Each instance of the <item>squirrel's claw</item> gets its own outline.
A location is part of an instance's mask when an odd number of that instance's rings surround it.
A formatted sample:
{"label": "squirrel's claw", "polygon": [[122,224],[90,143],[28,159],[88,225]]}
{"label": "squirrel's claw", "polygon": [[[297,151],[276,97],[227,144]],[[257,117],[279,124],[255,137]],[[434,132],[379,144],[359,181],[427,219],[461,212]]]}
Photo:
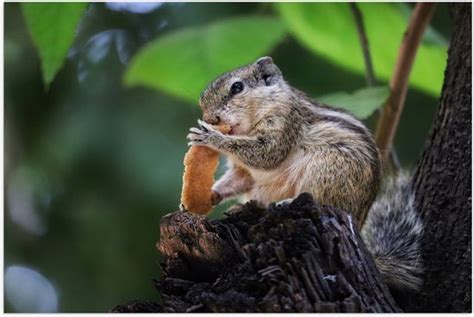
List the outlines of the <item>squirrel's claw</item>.
{"label": "squirrel's claw", "polygon": [[192,132],[187,135],[187,139],[191,142],[189,143],[198,143],[203,142],[206,137],[205,133],[203,132],[198,133]]}
{"label": "squirrel's claw", "polygon": [[196,121],[198,122],[198,126],[202,129],[207,132],[208,131],[207,126],[208,128],[208,124],[203,121],[199,119]]}
{"label": "squirrel's claw", "polygon": [[189,140],[188,146],[198,145],[215,146],[216,139],[218,139],[223,135],[219,131],[213,128],[212,126],[201,120],[198,120],[199,127],[193,127],[189,129],[190,134],[187,135],[188,142]]}
{"label": "squirrel's claw", "polygon": [[199,135],[204,133],[205,131],[202,130],[194,127],[193,127],[189,129],[190,132],[195,134],[199,134]]}
{"label": "squirrel's claw", "polygon": [[187,139],[191,142],[188,143],[188,146],[190,146],[198,144],[203,143],[204,139],[205,139],[208,132],[198,128],[193,127],[188,130],[191,132],[187,135]]}
{"label": "squirrel's claw", "polygon": [[211,125],[199,119],[198,120],[198,124],[200,128],[206,132],[219,132]]}

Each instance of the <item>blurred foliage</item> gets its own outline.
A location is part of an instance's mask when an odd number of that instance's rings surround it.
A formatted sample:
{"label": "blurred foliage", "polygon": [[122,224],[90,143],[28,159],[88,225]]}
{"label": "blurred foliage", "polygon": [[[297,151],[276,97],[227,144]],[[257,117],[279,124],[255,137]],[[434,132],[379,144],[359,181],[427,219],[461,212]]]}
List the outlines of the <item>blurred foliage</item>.
{"label": "blurred foliage", "polygon": [[234,68],[238,65],[243,65],[254,61],[256,56],[264,55],[282,39],[285,33],[283,24],[277,19],[257,16],[252,17],[245,16],[241,17],[223,20],[203,27],[191,27],[177,31],[159,38],[149,44],[137,54],[132,61],[125,78],[125,82],[131,86],[140,84],[159,89],[194,103],[198,100],[201,92],[211,80],[224,72]]}
{"label": "blurred foliage", "polygon": [[[354,24],[354,19],[347,3],[320,3],[316,5],[308,3],[277,3],[277,8],[291,33],[307,48],[338,65],[361,74],[365,72],[358,34]],[[358,5],[362,13],[372,58],[377,77],[386,80],[391,77],[402,38],[407,26],[408,19],[400,9],[400,5],[395,5],[388,3],[359,3]],[[447,46],[438,42],[429,44],[422,43],[417,53],[417,60],[413,68],[410,78],[410,82],[413,86],[433,95],[438,95],[442,84],[447,55]],[[431,39],[435,35],[431,32]]]}
{"label": "blurred foliage", "polygon": [[[5,296],[5,310],[11,312],[53,311],[74,312],[106,311],[117,304],[134,299],[159,300],[151,280],[160,276],[160,257],[154,246],[159,237],[158,226],[161,216],[178,208],[181,187],[182,159],[187,149],[186,134],[201,115],[196,99],[189,98],[199,91],[183,72],[194,67],[183,62],[173,73],[167,65],[187,54],[192,57],[196,49],[212,43],[210,34],[199,35],[201,31],[235,21],[262,19],[264,23],[244,32],[240,27],[230,28],[221,49],[229,52],[194,58],[195,62],[208,61],[195,77],[201,83],[212,80],[219,69],[238,67],[245,59],[227,60],[234,38],[263,33],[263,29],[274,23],[271,35],[251,44],[256,50],[246,58],[253,60],[263,55],[271,55],[289,83],[311,95],[336,104],[342,103],[361,117],[368,115],[383,98],[385,87],[367,90],[363,72],[350,69],[308,48],[296,35],[284,36],[289,25],[272,3],[90,3],[82,17],[64,62],[55,60],[47,78],[41,48],[62,39],[53,38],[39,46],[19,3],[5,3],[4,67],[5,119],[5,271],[8,275],[8,292]],[[410,167],[416,162],[429,129],[438,97],[413,84],[409,90],[395,144],[403,166]],[[191,42],[159,62],[167,72],[149,72],[156,80],[184,86],[172,90],[143,84],[126,87],[123,82],[139,58],[156,45],[183,32],[201,36],[203,43]],[[426,44],[438,46],[449,37],[449,17],[446,4],[438,4],[430,32],[425,37]],[[348,59],[363,65],[358,42],[353,42]],[[58,37],[62,30],[54,24],[61,17],[49,16],[49,25]],[[328,25],[348,22],[335,15],[325,20]],[[388,24],[390,12],[379,11],[377,19]],[[143,62],[140,72],[146,73],[156,60]],[[435,69],[424,72],[420,67],[419,73],[429,82]],[[232,202],[218,208],[210,217],[217,218]],[[52,77],[58,71],[48,90],[44,89],[43,79]],[[306,4],[307,14],[326,4]],[[375,116],[371,115],[364,120],[370,129],[374,127]],[[46,293],[35,298],[29,290],[42,290]],[[392,28],[382,26],[387,33],[386,40],[391,41]],[[374,65],[382,87],[388,85]],[[411,7],[404,5],[404,9],[405,24]],[[219,168],[220,175],[226,167],[222,163]],[[423,62],[418,55],[415,66]],[[383,4],[390,8],[399,4]],[[76,18],[63,13],[71,21]],[[192,86],[190,95],[183,95]]]}
{"label": "blurred foliage", "polygon": [[63,63],[69,48],[74,40],[75,30],[80,19],[87,5],[86,3],[23,3],[23,12],[34,42],[39,52],[41,59],[44,79],[46,86],[50,83]]}
{"label": "blurred foliage", "polygon": [[350,94],[345,92],[338,92],[318,97],[318,100],[329,105],[340,106],[352,112],[357,118],[364,119],[368,117],[378,108],[382,105],[387,98],[390,92],[389,87],[383,86],[381,87],[369,87],[358,90]]}
{"label": "blurred foliage", "polygon": [[[361,49],[356,49],[360,44],[350,8],[346,3],[321,3],[316,6],[309,3],[275,3],[281,18],[258,16],[245,16],[222,20],[205,26],[184,28],[167,34],[149,43],[136,54],[128,68],[124,81],[129,86],[142,85],[158,89],[194,104],[205,86],[218,75],[235,67],[252,62],[256,56],[262,56],[283,39],[286,27],[306,47],[337,65],[363,74],[365,70]],[[61,64],[68,46],[72,41],[72,31],[83,7],[79,6],[63,6],[56,4],[24,4],[24,11],[34,40],[40,51],[46,83],[50,81]],[[409,6],[402,4],[362,4],[358,4],[362,12],[373,61],[378,77],[382,79],[389,79],[392,74],[398,51],[410,14]],[[446,61],[446,40],[431,27],[419,49],[418,58],[411,75],[411,84],[436,96],[441,88],[442,74]],[[373,103],[380,99],[382,90],[375,90],[372,94],[369,89],[359,93],[355,92],[350,95],[340,91],[332,94],[328,100],[362,118],[366,118],[384,102]],[[128,59],[123,31],[110,30],[108,41],[102,40],[101,46],[115,40],[121,61]],[[54,21],[49,16],[63,17],[71,13],[75,19],[58,18]],[[49,28],[51,21],[58,22],[61,28]],[[384,19],[380,19],[380,12],[384,12]],[[51,47],[51,42],[60,44]],[[91,42],[97,41],[92,37]]]}

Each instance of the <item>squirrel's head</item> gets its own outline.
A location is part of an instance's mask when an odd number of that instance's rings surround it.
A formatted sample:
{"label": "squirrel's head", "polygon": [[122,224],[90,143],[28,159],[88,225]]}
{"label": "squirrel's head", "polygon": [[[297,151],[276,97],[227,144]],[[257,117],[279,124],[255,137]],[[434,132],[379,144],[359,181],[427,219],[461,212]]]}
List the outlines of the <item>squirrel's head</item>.
{"label": "squirrel's head", "polygon": [[274,64],[271,57],[261,57],[253,63],[242,67],[224,74],[219,77],[210,84],[201,95],[199,103],[203,111],[203,120],[211,124],[227,124],[232,127],[231,134],[246,134],[252,129],[259,117],[259,113],[267,111],[278,98],[278,94],[283,92],[285,85],[281,72],[278,67]]}

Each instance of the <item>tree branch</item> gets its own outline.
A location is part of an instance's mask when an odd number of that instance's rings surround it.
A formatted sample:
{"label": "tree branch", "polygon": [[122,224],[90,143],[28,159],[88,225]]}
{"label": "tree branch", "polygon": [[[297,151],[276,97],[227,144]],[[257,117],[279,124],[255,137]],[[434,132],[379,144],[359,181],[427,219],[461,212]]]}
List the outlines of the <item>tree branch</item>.
{"label": "tree branch", "polygon": [[349,5],[354,18],[362,50],[366,72],[365,72],[367,84],[368,88],[374,86],[376,81],[370,52],[367,35],[366,34],[362,14],[356,3],[352,2]]}
{"label": "tree branch", "polygon": [[377,125],[375,136],[376,143],[381,151],[384,158],[387,159],[391,150],[395,134],[406,97],[409,77],[417,50],[423,34],[434,12],[434,3],[418,3],[415,8],[412,15],[406,32],[403,39],[397,60],[394,73],[390,83],[391,92],[383,108],[382,113]]}
{"label": "tree branch", "polygon": [[[367,85],[369,87],[373,87],[376,83],[376,79],[369,47],[368,38],[366,34],[361,10],[358,7],[356,3],[351,2],[349,5],[354,18],[362,50],[364,60]],[[391,154],[389,158],[389,168],[394,171],[400,170],[400,163],[398,157],[394,148],[391,149]],[[380,119],[382,113],[380,109],[377,109],[377,115]]]}

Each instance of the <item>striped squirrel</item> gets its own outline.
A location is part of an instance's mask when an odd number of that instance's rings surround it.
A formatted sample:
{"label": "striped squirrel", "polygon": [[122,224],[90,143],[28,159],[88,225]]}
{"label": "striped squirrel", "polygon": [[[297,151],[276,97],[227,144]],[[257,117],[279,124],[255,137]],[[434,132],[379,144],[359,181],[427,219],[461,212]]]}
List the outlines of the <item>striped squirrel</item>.
{"label": "striped squirrel", "polygon": [[[198,120],[199,128],[193,127],[188,135],[189,145],[205,145],[226,155],[228,159],[228,170],[213,186],[213,199],[215,204],[243,193],[246,199],[256,200],[264,207],[273,202],[288,200],[303,192],[310,192],[318,202],[351,211],[360,229],[365,242],[385,280],[390,287],[400,290],[418,290],[422,282],[419,276],[422,272],[418,251],[422,229],[421,221],[413,208],[413,197],[408,189],[409,177],[403,174],[386,185],[375,202],[382,173],[381,157],[370,133],[363,123],[343,110],[320,103],[310,98],[300,91],[290,86],[284,79],[281,72],[270,57],[262,57],[255,62],[224,74],[211,83],[201,95],[200,104],[203,111],[203,121]],[[212,124],[227,124],[231,126],[230,134],[225,135],[212,128]]]}

